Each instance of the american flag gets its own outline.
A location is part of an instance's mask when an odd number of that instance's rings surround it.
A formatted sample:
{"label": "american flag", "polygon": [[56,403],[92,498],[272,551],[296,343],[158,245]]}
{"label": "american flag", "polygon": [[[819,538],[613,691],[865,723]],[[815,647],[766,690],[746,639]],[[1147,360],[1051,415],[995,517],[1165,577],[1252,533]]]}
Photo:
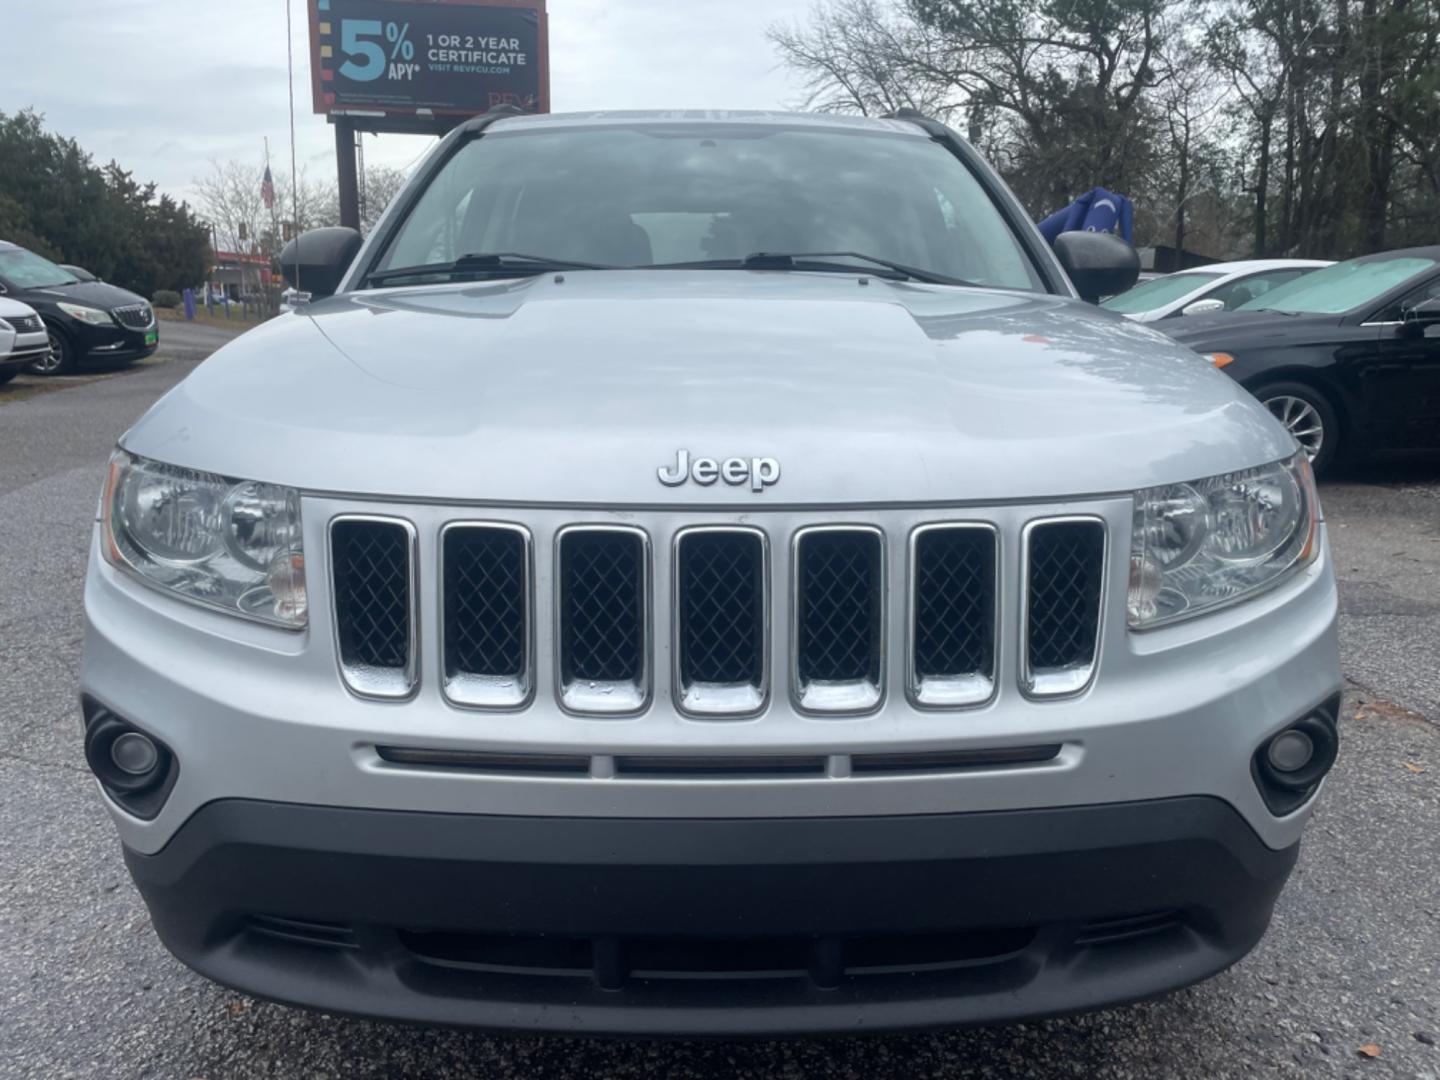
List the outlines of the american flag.
{"label": "american flag", "polygon": [[261,196],[266,210],[273,209],[275,200],[275,191],[271,169],[267,163],[264,173],[261,186]]}

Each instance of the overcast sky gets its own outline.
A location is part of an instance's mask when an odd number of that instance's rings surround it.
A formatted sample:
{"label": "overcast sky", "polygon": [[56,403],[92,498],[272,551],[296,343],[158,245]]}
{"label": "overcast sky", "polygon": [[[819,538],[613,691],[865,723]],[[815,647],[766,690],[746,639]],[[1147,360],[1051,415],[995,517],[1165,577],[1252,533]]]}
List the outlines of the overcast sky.
{"label": "overcast sky", "polygon": [[[138,177],[184,198],[212,159],[261,160],[266,135],[277,174],[289,163],[285,0],[0,0],[0,111],[12,113],[31,105],[45,115],[49,129],[74,138],[102,164],[115,158]],[[549,0],[553,109],[559,111],[611,108],[692,107],[770,108],[795,105],[801,96],[764,37],[771,22],[801,20],[813,0]],[[314,178],[334,176],[333,132],[311,107],[306,0],[293,0],[297,160]],[[432,142],[425,138],[384,136],[366,138],[366,161],[408,166]]]}

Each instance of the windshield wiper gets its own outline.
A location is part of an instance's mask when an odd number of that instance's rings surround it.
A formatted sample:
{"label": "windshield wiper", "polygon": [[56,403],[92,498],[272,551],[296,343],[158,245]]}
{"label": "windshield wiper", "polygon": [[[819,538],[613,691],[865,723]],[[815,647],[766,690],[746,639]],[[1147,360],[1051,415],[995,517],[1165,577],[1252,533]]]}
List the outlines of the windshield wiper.
{"label": "windshield wiper", "polygon": [[563,270],[608,270],[616,267],[512,252],[464,254],[451,262],[426,264],[382,270],[366,275],[366,285],[409,277],[426,276],[445,276],[452,277],[476,274],[498,273],[508,276],[531,275]]}
{"label": "windshield wiper", "polygon": [[648,269],[713,269],[782,270],[855,273],[860,268],[832,259],[855,259],[880,267],[880,271],[870,271],[876,276],[892,280],[911,280],[934,284],[974,286],[978,283],[950,277],[865,253],[849,251],[823,252],[754,252],[741,259],[720,259],[656,265]]}

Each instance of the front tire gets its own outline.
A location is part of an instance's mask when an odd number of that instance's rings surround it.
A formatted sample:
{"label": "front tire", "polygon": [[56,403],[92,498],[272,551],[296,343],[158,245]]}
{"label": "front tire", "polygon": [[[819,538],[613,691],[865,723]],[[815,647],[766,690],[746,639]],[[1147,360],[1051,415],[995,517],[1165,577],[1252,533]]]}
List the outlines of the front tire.
{"label": "front tire", "polygon": [[28,370],[38,375],[51,376],[70,374],[76,369],[78,362],[75,348],[68,336],[64,331],[47,324],[51,351],[48,357],[36,361],[29,366]]}
{"label": "front tire", "polygon": [[1316,476],[1324,473],[1335,460],[1341,443],[1340,421],[1336,411],[1326,396],[1307,384],[1294,382],[1274,382],[1257,388],[1251,392],[1290,432],[1308,456]]}

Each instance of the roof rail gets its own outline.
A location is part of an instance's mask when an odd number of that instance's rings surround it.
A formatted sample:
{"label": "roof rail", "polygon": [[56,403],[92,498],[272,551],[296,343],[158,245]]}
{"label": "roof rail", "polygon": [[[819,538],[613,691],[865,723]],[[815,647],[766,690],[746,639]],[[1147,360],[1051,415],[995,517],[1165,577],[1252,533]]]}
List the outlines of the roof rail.
{"label": "roof rail", "polygon": [[474,133],[482,131],[497,120],[513,116],[530,115],[527,111],[513,104],[507,103],[494,106],[486,112],[465,121],[460,127],[465,133]]}
{"label": "roof rail", "polygon": [[948,137],[953,134],[945,124],[915,108],[907,106],[902,107],[884,115],[881,119],[902,120],[914,123],[933,138],[942,139]]}
{"label": "roof rail", "polygon": [[882,119],[899,119],[917,121],[929,121],[933,119],[915,107],[903,106],[883,116]]}

